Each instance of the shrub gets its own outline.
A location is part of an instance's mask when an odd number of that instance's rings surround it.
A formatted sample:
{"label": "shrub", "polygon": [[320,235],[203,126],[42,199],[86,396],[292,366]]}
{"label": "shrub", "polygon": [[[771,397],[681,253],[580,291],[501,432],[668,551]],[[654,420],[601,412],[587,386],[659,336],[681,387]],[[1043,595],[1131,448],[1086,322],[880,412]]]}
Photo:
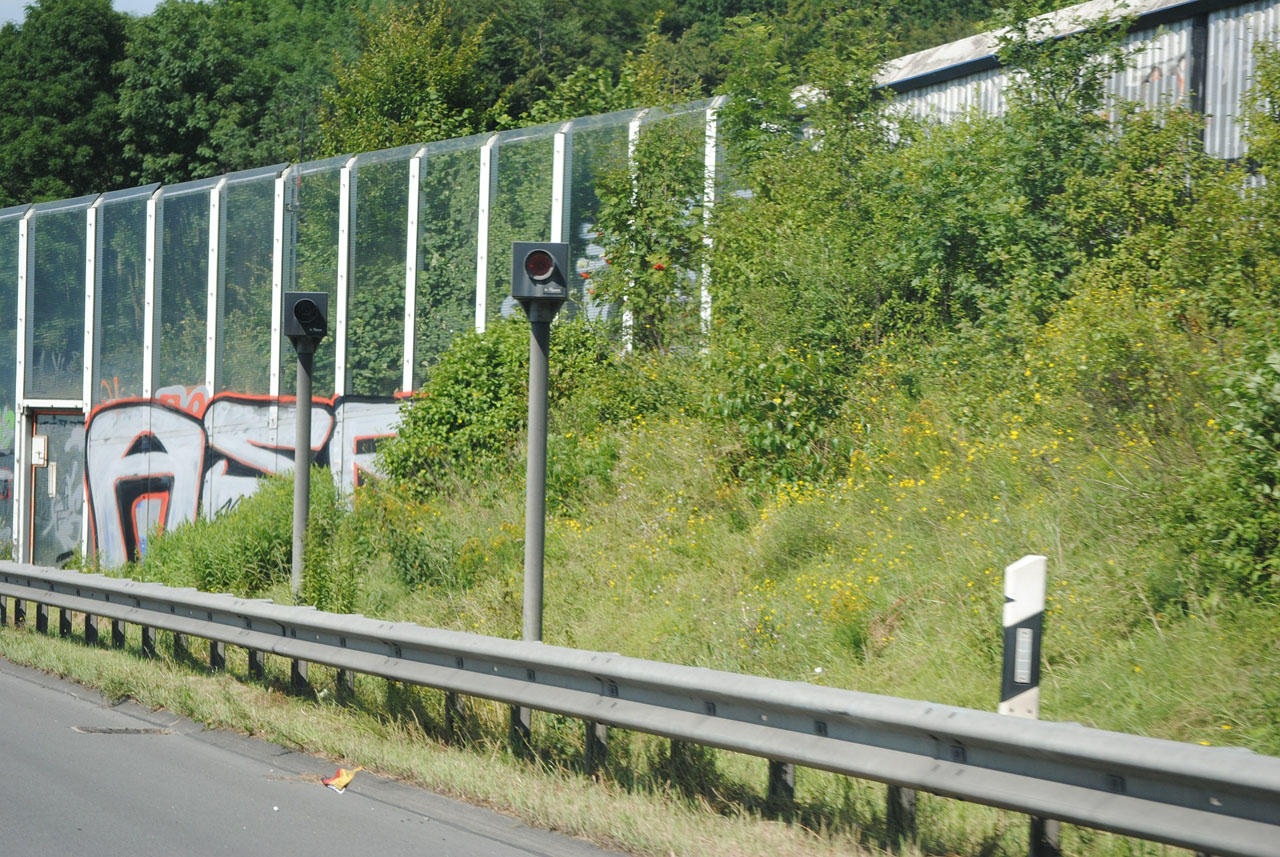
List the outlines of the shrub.
{"label": "shrub", "polygon": [[[246,596],[259,595],[290,579],[292,566],[293,478],[291,474],[262,478],[259,489],[210,521],[202,517],[151,538],[141,562],[126,569],[126,573],[139,578]],[[346,513],[329,469],[317,467],[312,470],[308,530],[304,558],[304,600],[324,609],[343,609],[351,604],[350,581],[333,561],[333,549]]]}
{"label": "shrub", "polygon": [[[518,319],[494,322],[483,334],[469,333],[458,338],[441,356],[421,390],[402,407],[399,434],[381,447],[381,466],[391,481],[421,499],[438,489],[448,472],[469,479],[492,473],[519,441],[527,414],[528,324]],[[579,318],[555,324],[551,341],[548,393],[552,405],[568,397],[585,379],[610,360],[610,344],[598,326]]]}
{"label": "shrub", "polygon": [[1270,599],[1280,596],[1280,337],[1255,340],[1227,371],[1226,405],[1218,417],[1209,417],[1207,422],[1217,429],[1204,467],[1192,472],[1168,527],[1193,563],[1194,581],[1203,590],[1235,591]]}
{"label": "shrub", "polygon": [[803,350],[793,347],[775,349],[755,361],[735,351],[720,355],[720,375],[726,387],[706,406],[741,439],[742,451],[732,462],[736,475],[753,481],[794,480],[803,477],[819,478],[830,471],[831,457],[843,449],[832,427],[848,394],[847,361],[839,350]]}

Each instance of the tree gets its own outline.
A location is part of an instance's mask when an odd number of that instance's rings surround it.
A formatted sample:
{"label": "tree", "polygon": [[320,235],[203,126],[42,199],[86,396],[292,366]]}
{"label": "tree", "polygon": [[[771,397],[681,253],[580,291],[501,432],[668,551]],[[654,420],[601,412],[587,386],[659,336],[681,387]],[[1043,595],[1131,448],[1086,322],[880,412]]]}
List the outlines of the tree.
{"label": "tree", "polygon": [[309,120],[331,80],[333,57],[351,55],[351,11],[337,0],[166,0],[150,15],[133,21],[122,76],[120,105],[125,151],[139,166],[138,180],[176,182],[275,162],[304,160],[312,155],[317,128]]}
{"label": "tree", "polygon": [[690,53],[700,46],[675,41],[662,32],[663,15],[658,14],[637,50],[628,50],[621,68],[616,70],[583,64],[557,82],[553,89],[520,116],[519,125],[536,124],[633,108],[661,106],[697,99],[705,95],[704,82],[697,70],[699,63],[691,60]]}
{"label": "tree", "polygon": [[497,107],[484,99],[484,71],[480,61],[484,24],[454,34],[450,9],[440,0],[431,0],[425,9],[419,6],[405,7],[389,5],[361,19],[362,50],[357,60],[336,63],[336,83],[326,91],[321,123],[325,150],[329,153],[372,150],[466,135],[491,126]]}
{"label": "tree", "polygon": [[122,184],[127,163],[117,142],[119,124],[116,109],[117,74],[112,67],[123,58],[126,17],[113,11],[109,0],[36,0],[22,25],[8,24],[0,32],[0,83],[7,95],[0,107],[0,202],[5,204],[66,197]]}
{"label": "tree", "polygon": [[501,99],[510,116],[520,116],[577,68],[584,66],[614,75],[624,63],[627,51],[639,46],[660,5],[654,0],[485,0],[459,7],[459,14],[472,26],[486,23],[481,62],[489,78],[489,100]]}

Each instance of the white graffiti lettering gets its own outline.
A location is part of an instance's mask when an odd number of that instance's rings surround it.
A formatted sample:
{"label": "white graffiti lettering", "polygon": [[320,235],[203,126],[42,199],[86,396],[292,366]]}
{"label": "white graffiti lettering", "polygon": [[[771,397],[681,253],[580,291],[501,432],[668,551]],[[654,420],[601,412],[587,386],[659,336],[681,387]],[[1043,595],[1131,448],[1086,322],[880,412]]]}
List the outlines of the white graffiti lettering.
{"label": "white graffiti lettering", "polygon": [[394,435],[393,427],[398,423],[399,402],[382,399],[364,399],[346,398],[335,407],[333,437],[329,446],[329,462],[336,483],[347,494],[363,482],[367,474],[376,474],[374,462],[376,451],[382,441]]}
{"label": "white graffiti lettering", "polygon": [[[95,547],[103,564],[116,567],[137,556],[149,533],[167,530],[202,514],[212,517],[257,490],[259,477],[293,470],[296,411],[294,399],[221,394],[203,402],[195,396],[149,400],[120,400],[95,408],[86,427],[86,480]],[[379,442],[395,433],[400,403],[390,399],[350,398],[312,404],[311,447],[318,465],[329,466],[342,490],[351,491],[374,468],[373,457]]]}
{"label": "white graffiti lettering", "polygon": [[[230,395],[215,398],[205,410],[203,422],[212,455],[204,479],[202,506],[210,515],[227,508],[241,497],[256,491],[256,480],[262,476],[293,470],[297,417],[295,402],[289,399],[277,404],[269,400]],[[334,424],[334,415],[330,405],[313,402],[310,443],[317,460],[323,464],[323,454]],[[270,418],[273,408],[278,416],[273,425]]]}
{"label": "white graffiti lettering", "polygon": [[86,469],[91,519],[96,542],[104,563],[113,567],[137,556],[138,548],[150,532],[164,530],[193,519],[198,511],[200,477],[204,468],[205,438],[201,422],[180,408],[157,402],[125,400],[95,409],[86,428]]}

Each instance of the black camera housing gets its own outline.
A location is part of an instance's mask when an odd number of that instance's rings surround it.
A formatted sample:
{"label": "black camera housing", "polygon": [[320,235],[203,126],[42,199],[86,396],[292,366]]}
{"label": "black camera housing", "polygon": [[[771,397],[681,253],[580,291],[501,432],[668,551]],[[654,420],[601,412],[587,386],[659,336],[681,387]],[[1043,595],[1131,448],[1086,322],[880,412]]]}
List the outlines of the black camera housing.
{"label": "black camera housing", "polygon": [[568,298],[569,272],[569,245],[563,242],[518,242],[512,244],[512,267],[511,294],[513,298],[523,304],[527,302],[563,302]]}
{"label": "black camera housing", "polygon": [[283,296],[283,334],[293,340],[304,338],[315,341],[325,338],[328,332],[328,293],[322,292],[286,291]]}

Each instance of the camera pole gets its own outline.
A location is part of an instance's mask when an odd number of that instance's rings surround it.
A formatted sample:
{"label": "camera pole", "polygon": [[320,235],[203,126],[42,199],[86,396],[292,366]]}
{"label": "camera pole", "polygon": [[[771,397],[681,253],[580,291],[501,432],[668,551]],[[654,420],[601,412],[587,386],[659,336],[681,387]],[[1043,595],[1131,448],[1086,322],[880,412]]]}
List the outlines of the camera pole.
{"label": "camera pole", "polygon": [[296,415],[293,526],[291,581],[291,593],[295,602],[300,598],[303,580],[304,541],[309,511],[309,497],[311,450],[310,444],[311,424],[312,376],[315,341],[308,337],[298,337],[294,344],[297,354],[297,372],[295,402]]}
{"label": "camera pole", "polygon": [[527,308],[530,324],[529,381],[525,542],[522,639],[541,642],[543,626],[543,599],[548,401],[549,345],[551,320],[559,306],[530,303]]}
{"label": "camera pole", "polygon": [[[281,319],[284,335],[289,339],[297,355],[297,375],[295,389],[294,500],[294,509],[290,588],[293,601],[298,604],[302,591],[305,535],[308,517],[311,457],[311,419],[313,358],[318,342],[328,335],[328,294],[323,292],[284,292]],[[307,688],[307,662],[293,658],[290,677],[294,688]],[[251,653],[251,671],[255,662]]]}
{"label": "camera pole", "polygon": [[[567,298],[568,244],[561,242],[514,242],[512,257],[512,296],[522,307],[530,323],[530,343],[524,571],[522,634],[524,640],[541,642],[543,629],[543,599],[548,400],[550,324]],[[531,709],[513,705],[511,712],[511,742],[516,754],[527,755],[530,749]]]}

